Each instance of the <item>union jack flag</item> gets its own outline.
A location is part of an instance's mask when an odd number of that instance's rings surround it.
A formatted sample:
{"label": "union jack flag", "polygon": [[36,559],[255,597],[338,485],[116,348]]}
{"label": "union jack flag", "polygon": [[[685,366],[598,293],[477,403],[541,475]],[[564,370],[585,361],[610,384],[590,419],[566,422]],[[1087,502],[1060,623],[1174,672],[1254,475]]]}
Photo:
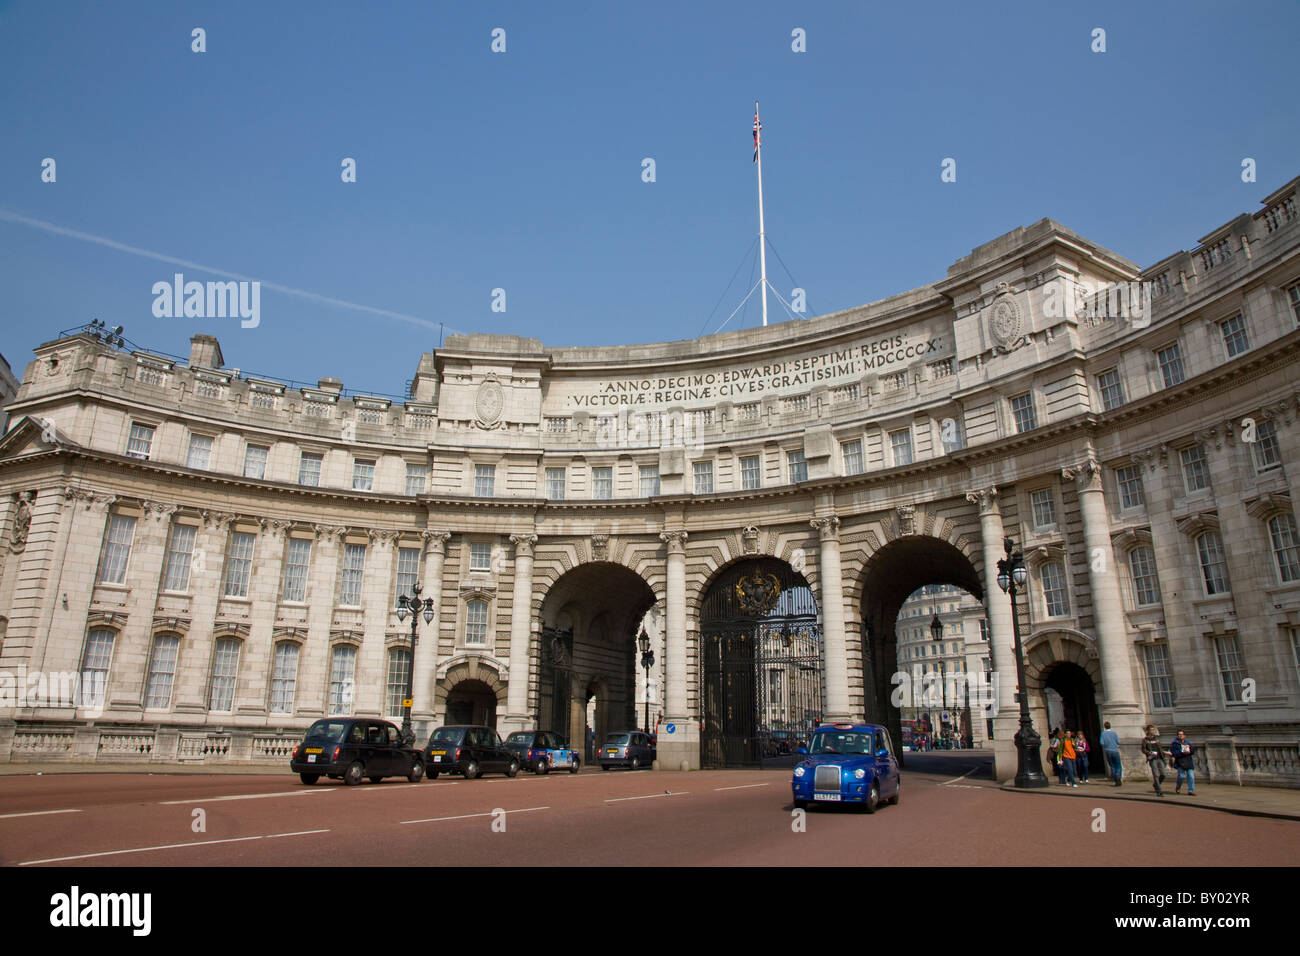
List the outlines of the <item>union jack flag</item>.
{"label": "union jack flag", "polygon": [[762,126],[759,120],[759,116],[756,110],[753,127],[754,147],[754,152],[753,161],[757,162],[758,150],[761,144],[761,132]]}

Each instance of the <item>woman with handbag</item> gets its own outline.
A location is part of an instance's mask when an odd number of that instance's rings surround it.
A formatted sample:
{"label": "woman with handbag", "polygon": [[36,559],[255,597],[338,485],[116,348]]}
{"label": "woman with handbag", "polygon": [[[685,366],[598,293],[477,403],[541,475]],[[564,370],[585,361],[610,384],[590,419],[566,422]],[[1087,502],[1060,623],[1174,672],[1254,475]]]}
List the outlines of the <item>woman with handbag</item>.
{"label": "woman with handbag", "polygon": [[1141,749],[1146,759],[1152,777],[1154,790],[1157,795],[1163,797],[1163,791],[1161,785],[1165,776],[1164,768],[1165,754],[1160,745],[1158,729],[1153,725],[1149,725],[1146,729],[1146,735],[1141,744]]}

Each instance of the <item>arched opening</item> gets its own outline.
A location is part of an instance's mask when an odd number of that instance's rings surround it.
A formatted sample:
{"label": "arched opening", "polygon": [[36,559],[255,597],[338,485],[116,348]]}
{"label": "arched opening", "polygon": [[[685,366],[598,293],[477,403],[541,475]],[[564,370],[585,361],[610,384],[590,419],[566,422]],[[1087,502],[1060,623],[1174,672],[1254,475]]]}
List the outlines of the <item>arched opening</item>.
{"label": "arched opening", "polygon": [[639,728],[635,707],[636,638],[641,621],[656,599],[647,583],[628,568],[609,562],[586,563],[563,574],[548,590],[542,604],[536,711],[538,728],[560,734],[571,746],[587,751],[589,738],[598,743],[609,733]]}
{"label": "arched opening", "polygon": [[[890,542],[871,555],[862,578],[862,629],[864,708],[867,720],[887,725],[898,740],[915,747],[921,739],[953,743],[960,737],[964,742],[991,736],[991,715],[981,706],[990,696],[982,683],[991,666],[986,624],[982,629],[974,605],[982,605],[985,592],[975,567],[959,548],[939,538],[913,534]],[[937,614],[944,629],[940,636],[931,631],[931,623]],[[905,733],[904,707],[909,709]]]}
{"label": "arched opening", "polygon": [[480,725],[496,728],[497,694],[486,684],[474,678],[460,681],[451,687],[447,696],[445,725]]}
{"label": "arched opening", "polygon": [[1100,749],[1101,727],[1093,680],[1084,668],[1074,662],[1058,661],[1047,667],[1042,685],[1047,711],[1047,726],[1075,733],[1082,730],[1089,746],[1088,755],[1089,771],[1103,772],[1105,768]]}
{"label": "arched opening", "polygon": [[720,572],[705,593],[700,613],[702,683],[701,764],[708,768],[792,764],[797,746],[806,741],[822,716],[824,659],[815,597],[806,580],[787,563],[773,559],[750,559],[733,564]]}

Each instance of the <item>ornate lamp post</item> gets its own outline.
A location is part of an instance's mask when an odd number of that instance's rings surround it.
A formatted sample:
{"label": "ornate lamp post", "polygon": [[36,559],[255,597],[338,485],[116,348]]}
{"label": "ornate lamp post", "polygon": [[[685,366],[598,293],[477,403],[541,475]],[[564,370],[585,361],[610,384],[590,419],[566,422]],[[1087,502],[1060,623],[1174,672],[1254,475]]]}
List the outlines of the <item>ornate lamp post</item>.
{"label": "ornate lamp post", "polygon": [[400,595],[396,611],[399,621],[404,623],[409,613],[411,617],[411,658],[409,664],[406,692],[403,705],[402,738],[405,745],[410,746],[415,741],[411,718],[413,699],[413,681],[418,619],[422,608],[423,617],[426,624],[430,623],[434,616],[434,601],[430,598],[420,601],[421,586],[416,582],[412,588],[412,596]]}
{"label": "ornate lamp post", "polygon": [[1018,752],[1018,770],[1014,781],[1017,788],[1041,788],[1050,786],[1041,766],[1041,738],[1033,728],[1028,706],[1027,688],[1025,683],[1023,653],[1019,631],[1016,594],[1026,586],[1027,574],[1020,551],[1013,552],[1014,542],[1009,536],[1004,541],[1005,558],[998,561],[997,583],[1000,588],[1010,595],[1020,711],[1020,728],[1014,738]]}
{"label": "ornate lamp post", "polygon": [[649,723],[649,672],[655,661],[655,655],[650,646],[650,640],[643,626],[638,639],[638,645],[641,652],[641,665],[645,672],[644,733],[650,734]]}
{"label": "ornate lamp post", "polygon": [[943,635],[943,624],[934,611],[929,627],[933,641],[937,644],[940,657],[939,665],[940,669],[941,691],[941,708],[940,719],[938,727],[941,741],[943,737],[943,712],[947,710],[946,701],[946,668],[943,653],[942,639]]}

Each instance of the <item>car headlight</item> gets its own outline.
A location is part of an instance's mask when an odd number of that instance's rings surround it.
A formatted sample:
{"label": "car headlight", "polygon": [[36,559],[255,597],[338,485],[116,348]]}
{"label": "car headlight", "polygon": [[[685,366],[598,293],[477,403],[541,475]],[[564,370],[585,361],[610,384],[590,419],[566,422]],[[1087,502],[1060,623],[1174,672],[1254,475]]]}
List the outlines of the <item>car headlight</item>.
{"label": "car headlight", "polygon": [[864,768],[860,768],[854,771],[855,778],[860,780],[865,778],[866,772]]}
{"label": "car headlight", "polygon": [[805,768],[799,766],[794,769],[794,776],[797,778],[802,778],[805,774]]}

